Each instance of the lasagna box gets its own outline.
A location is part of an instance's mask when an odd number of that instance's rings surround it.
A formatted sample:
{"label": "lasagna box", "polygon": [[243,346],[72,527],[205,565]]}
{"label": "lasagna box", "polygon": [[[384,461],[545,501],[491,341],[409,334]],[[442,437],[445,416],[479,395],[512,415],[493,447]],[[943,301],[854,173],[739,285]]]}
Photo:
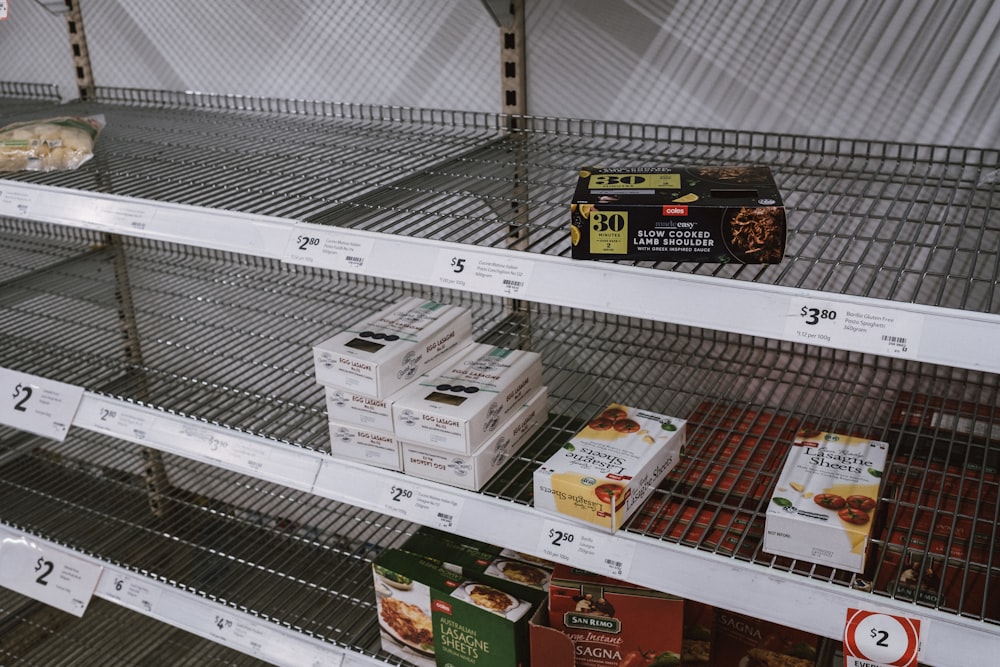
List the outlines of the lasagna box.
{"label": "lasagna box", "polygon": [[566,444],[535,470],[533,477],[534,505],[536,509],[593,524],[615,531],[637,509],[677,463],[684,445],[686,421],[680,419],[618,404],[611,404],[595,417]]}
{"label": "lasagna box", "polygon": [[317,382],[323,385],[341,387],[352,392],[380,398],[385,397],[417,378],[452,349],[468,341],[471,335],[471,315],[466,308],[443,304],[415,297],[404,299],[313,346],[315,374]]}
{"label": "lasagna box", "polygon": [[550,627],[561,632],[572,644],[576,667],[618,667],[622,665],[680,665],[683,642],[685,600],[669,594],[562,565],[556,565],[550,586],[548,609],[548,622]]}
{"label": "lasagna box", "polygon": [[712,667],[816,667],[819,651],[819,637],[808,632],[721,609],[716,608],[711,660]]}
{"label": "lasagna box", "polygon": [[471,490],[480,490],[507,461],[522,448],[545,421],[547,416],[547,391],[543,386],[525,404],[500,426],[497,432],[470,454],[438,450],[424,445],[401,441],[403,471],[408,475]]}
{"label": "lasagna box", "polygon": [[882,478],[886,465],[888,443],[827,432],[800,430],[789,451],[766,512],[763,548],[766,552],[859,573],[864,570]]}
{"label": "lasagna box", "polygon": [[402,550],[390,549],[380,554],[373,563],[373,577],[381,643],[383,650],[419,667],[438,665],[466,665],[474,667],[526,667],[528,663],[528,624],[537,606],[500,589],[441,566],[423,557]]}
{"label": "lasagna box", "polygon": [[576,259],[619,259],[678,262],[773,264],[783,259],[786,236],[785,208],[769,168],[762,166],[746,166],[610,169],[589,166],[581,169],[571,208],[572,257]]}
{"label": "lasagna box", "polygon": [[504,422],[542,386],[542,367],[540,354],[534,352],[498,347],[481,343],[473,343],[443,364],[426,373],[398,394],[393,405],[394,431],[402,441],[430,446],[438,450],[470,454],[498,431]]}
{"label": "lasagna box", "polygon": [[402,471],[401,450],[400,443],[392,433],[330,421],[329,426],[330,430],[331,456],[342,458],[382,468],[398,471]]}

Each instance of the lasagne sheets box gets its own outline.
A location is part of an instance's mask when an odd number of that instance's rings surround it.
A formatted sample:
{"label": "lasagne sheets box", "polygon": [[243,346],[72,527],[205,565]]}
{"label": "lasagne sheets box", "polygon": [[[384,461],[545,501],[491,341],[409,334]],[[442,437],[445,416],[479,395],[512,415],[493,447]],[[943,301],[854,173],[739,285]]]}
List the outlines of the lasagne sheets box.
{"label": "lasagne sheets box", "polygon": [[818,636],[804,631],[721,609],[716,609],[711,661],[712,667],[768,667],[772,666],[793,667],[815,667],[819,653],[820,641]]}
{"label": "lasagne sheets box", "polygon": [[373,563],[373,578],[382,649],[420,667],[439,665],[467,665],[473,667],[526,667],[528,663],[528,624],[537,606],[497,588],[436,564],[427,559],[402,550],[390,549],[379,555]]}
{"label": "lasagne sheets box", "polygon": [[686,422],[680,419],[618,404],[610,404],[534,472],[534,507],[542,511],[572,518],[616,531],[637,509],[677,463],[685,441]]}
{"label": "lasagne sheets box", "polygon": [[417,378],[457,345],[468,342],[471,335],[471,315],[466,308],[443,304],[415,297],[402,300],[313,346],[316,382],[328,386],[337,386],[356,393],[383,398]]}
{"label": "lasagne sheets box", "polygon": [[864,570],[882,478],[886,465],[888,446],[885,442],[827,432],[800,430],[787,456],[766,512],[763,548],[766,552],[859,573]]}
{"label": "lasagne sheets box", "polygon": [[393,405],[394,431],[402,441],[426,445],[439,450],[470,454],[496,433],[503,423],[542,386],[542,367],[540,354],[534,352],[505,348],[474,342],[448,361],[439,365],[400,392]]}
{"label": "lasagne sheets box", "polygon": [[770,170],[763,166],[707,166],[701,167],[610,169],[589,166],[581,169],[571,208],[571,231],[572,257],[576,259],[621,259],[678,262],[772,264],[783,259],[786,237],[785,208]]}
{"label": "lasagne sheets box", "polygon": [[401,441],[403,471],[409,475],[471,490],[479,490],[499,471],[502,466],[526,444],[531,436],[544,424],[547,416],[547,390],[542,386],[526,404],[505,421],[489,439],[470,454],[439,450],[425,445]]}

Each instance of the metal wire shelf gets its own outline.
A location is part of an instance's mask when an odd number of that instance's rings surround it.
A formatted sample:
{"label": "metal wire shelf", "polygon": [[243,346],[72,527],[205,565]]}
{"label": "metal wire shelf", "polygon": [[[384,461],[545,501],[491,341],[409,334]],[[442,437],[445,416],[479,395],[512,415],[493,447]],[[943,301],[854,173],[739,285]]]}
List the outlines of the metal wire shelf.
{"label": "metal wire shelf", "polygon": [[[692,419],[690,455],[625,529],[664,545],[702,552],[757,571],[782,572],[847,591],[910,603],[906,593],[887,584],[902,542],[913,545],[924,532],[903,510],[929,515],[933,525],[974,524],[978,550],[950,553],[947,567],[985,596],[953,599],[943,587],[931,603],[926,595],[912,604],[935,612],[940,622],[1000,624],[1000,614],[983,601],[997,599],[1000,566],[993,555],[1000,542],[996,479],[975,472],[997,468],[999,418],[991,409],[1000,402],[998,375],[538,304],[511,312],[502,299],[423,288],[423,295],[472,307],[479,340],[510,346],[527,346],[541,354],[552,402],[549,423],[483,491],[498,513],[531,503],[531,472],[588,418],[612,400]],[[11,243],[2,256],[15,267],[23,256],[32,271],[5,284],[0,303],[5,344],[0,353],[0,365],[79,385],[99,394],[317,452],[328,451],[328,434],[322,390],[312,379],[310,344],[418,287],[288,265],[277,261],[138,240],[128,243],[129,273],[142,354],[141,366],[125,364],[117,332],[114,276],[106,249],[89,247],[76,258],[38,267],[33,248]],[[760,547],[763,514],[776,470],[796,424],[813,425],[840,432],[858,432],[890,441],[895,458],[893,483],[885,487],[885,527],[877,541],[873,570],[862,577],[768,555]],[[905,497],[900,488],[934,462],[943,462],[944,482],[983,499],[981,504],[956,510],[927,496]],[[932,400],[956,403],[953,421],[918,426],[919,445],[895,415],[900,405],[936,405]],[[734,441],[736,450],[763,450],[767,464],[751,465],[717,443]],[[8,234],[34,238],[39,230],[11,225]],[[117,562],[115,542],[93,550]],[[261,486],[247,482],[245,499],[261,494]],[[83,510],[97,522],[109,508]],[[668,591],[672,582],[666,577],[655,581]],[[949,533],[953,544],[967,538]]]}

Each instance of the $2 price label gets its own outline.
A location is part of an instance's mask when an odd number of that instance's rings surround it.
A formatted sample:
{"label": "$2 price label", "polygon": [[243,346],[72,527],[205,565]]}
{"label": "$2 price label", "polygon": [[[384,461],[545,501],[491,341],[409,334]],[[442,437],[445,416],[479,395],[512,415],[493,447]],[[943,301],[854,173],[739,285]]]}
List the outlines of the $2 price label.
{"label": "$2 price label", "polygon": [[83,397],[83,388],[7,369],[0,367],[0,388],[6,395],[0,394],[0,423],[14,428],[61,441],[65,439]]}
{"label": "$2 price label", "polygon": [[77,616],[82,616],[88,605],[102,573],[101,566],[50,546],[37,543],[28,538],[0,533],[0,585],[39,601]]}
{"label": "$2 price label", "polygon": [[844,635],[844,655],[845,667],[916,667],[918,663],[921,622],[917,619],[851,608],[848,612]]}

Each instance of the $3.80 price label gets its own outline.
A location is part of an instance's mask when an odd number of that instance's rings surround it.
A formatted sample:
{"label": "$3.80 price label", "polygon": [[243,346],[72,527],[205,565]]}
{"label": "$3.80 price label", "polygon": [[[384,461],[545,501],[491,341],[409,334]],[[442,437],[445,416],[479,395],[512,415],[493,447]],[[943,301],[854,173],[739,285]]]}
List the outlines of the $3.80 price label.
{"label": "$3.80 price label", "polygon": [[920,621],[916,619],[850,608],[848,610],[844,636],[844,657],[845,667],[916,667],[918,663],[918,653],[920,645]]}
{"label": "$3.80 price label", "polygon": [[790,300],[790,306],[785,318],[784,338],[791,341],[913,359],[918,358],[919,345],[924,325],[924,315],[890,308],[875,308],[868,306],[828,301],[811,297],[795,297]]}

